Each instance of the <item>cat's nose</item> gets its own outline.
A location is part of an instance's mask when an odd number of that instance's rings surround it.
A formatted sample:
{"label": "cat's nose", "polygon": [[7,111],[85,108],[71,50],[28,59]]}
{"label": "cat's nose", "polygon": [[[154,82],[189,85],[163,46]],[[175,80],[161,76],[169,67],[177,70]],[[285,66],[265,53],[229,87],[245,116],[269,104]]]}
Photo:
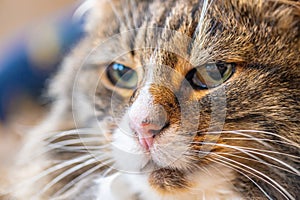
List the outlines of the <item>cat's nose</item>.
{"label": "cat's nose", "polygon": [[157,107],[155,108],[152,107],[152,109],[145,112],[143,112],[140,110],[131,110],[130,115],[130,126],[132,130],[136,133],[140,144],[145,150],[149,150],[153,145],[154,140],[156,135],[157,135],[166,127],[168,123],[166,111],[161,107],[163,106]]}
{"label": "cat's nose", "polygon": [[147,150],[149,150],[153,145],[154,139],[157,134],[162,130],[163,126],[157,124],[145,123],[138,124],[134,123],[130,123],[132,128],[136,133],[137,134],[140,145]]}

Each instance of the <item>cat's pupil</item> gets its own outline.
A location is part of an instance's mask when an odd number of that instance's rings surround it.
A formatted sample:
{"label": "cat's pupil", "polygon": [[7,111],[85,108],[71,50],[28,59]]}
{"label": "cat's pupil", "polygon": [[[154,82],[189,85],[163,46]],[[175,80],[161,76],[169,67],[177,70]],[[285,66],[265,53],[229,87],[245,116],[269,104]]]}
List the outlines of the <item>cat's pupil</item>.
{"label": "cat's pupil", "polygon": [[124,70],[123,71],[119,71],[119,76],[121,76],[124,82],[125,81],[130,81],[130,80],[135,72],[132,70],[128,71]]}

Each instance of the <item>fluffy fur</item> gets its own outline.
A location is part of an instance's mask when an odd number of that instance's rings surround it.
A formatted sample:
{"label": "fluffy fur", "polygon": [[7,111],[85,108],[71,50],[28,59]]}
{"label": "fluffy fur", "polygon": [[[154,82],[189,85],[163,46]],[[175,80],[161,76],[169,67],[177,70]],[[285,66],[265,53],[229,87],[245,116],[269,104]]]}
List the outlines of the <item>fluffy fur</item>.
{"label": "fluffy fur", "polygon": [[[286,0],[274,1],[270,0],[184,1],[159,0],[147,1],[99,1],[94,1],[87,20],[87,35],[65,60],[60,71],[52,81],[50,88],[50,96],[55,99],[51,112],[42,125],[28,135],[15,167],[9,175],[12,179],[8,193],[13,197],[19,199],[47,199],[51,198],[66,199],[296,199],[300,196],[299,158],[300,80],[299,56],[300,52],[300,6],[299,2]],[[148,110],[153,121],[158,115],[156,109],[157,105],[162,106],[168,116],[169,124],[154,140],[153,148],[148,153],[142,149],[129,125],[129,113]],[[197,66],[213,62],[235,63],[236,70],[232,77],[220,86],[209,90],[193,90],[186,80],[190,71]],[[119,62],[136,70],[139,77],[138,86],[134,91],[115,87],[107,79],[105,69],[112,62]]]}

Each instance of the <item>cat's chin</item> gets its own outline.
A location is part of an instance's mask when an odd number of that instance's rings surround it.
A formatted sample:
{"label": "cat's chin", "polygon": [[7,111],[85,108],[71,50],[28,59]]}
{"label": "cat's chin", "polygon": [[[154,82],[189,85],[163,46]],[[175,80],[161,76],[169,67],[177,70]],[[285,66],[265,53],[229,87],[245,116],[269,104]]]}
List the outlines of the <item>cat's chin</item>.
{"label": "cat's chin", "polygon": [[188,174],[187,173],[189,172],[185,172],[178,169],[162,168],[155,170],[150,173],[148,179],[150,186],[155,190],[160,193],[166,194],[167,193],[172,193],[172,191],[177,190],[175,191],[181,190],[185,190],[185,189],[190,187],[189,183],[186,178]]}

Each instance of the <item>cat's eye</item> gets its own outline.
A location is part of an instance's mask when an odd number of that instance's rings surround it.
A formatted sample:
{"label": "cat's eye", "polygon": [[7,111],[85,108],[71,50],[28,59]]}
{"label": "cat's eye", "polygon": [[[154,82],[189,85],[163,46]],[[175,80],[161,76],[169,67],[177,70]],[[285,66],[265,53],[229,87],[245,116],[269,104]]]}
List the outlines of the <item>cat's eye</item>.
{"label": "cat's eye", "polygon": [[232,63],[209,63],[195,68],[191,71],[190,82],[193,88],[198,90],[203,89],[207,89],[216,87],[220,85],[226,81],[231,77],[234,72],[234,64]]}
{"label": "cat's eye", "polygon": [[117,63],[113,63],[109,65],[106,70],[108,79],[109,79],[112,84],[118,87],[123,88],[129,89],[133,89],[137,86],[138,78],[136,71],[124,65]]}

